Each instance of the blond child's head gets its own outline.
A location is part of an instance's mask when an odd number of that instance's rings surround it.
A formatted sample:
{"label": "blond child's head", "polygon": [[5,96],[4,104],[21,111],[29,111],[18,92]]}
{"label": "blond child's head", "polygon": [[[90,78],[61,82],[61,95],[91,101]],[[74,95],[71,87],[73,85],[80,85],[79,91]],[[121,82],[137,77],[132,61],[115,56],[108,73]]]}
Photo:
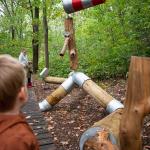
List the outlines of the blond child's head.
{"label": "blond child's head", "polygon": [[25,84],[25,72],[23,67],[17,60],[12,57],[8,55],[0,55],[0,112],[6,112],[10,111],[16,107],[16,105],[18,105],[17,108],[20,108],[27,100],[27,92]]}

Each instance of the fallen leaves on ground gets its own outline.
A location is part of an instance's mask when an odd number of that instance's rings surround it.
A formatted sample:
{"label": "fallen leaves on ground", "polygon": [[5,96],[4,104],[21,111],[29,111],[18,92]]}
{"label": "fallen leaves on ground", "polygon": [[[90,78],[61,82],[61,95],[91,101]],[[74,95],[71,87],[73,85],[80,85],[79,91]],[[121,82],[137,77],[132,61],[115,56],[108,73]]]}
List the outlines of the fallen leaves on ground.
{"label": "fallen leaves on ground", "polygon": [[[48,131],[49,131],[52,138],[57,147],[57,150],[79,150],[79,142],[80,138],[84,131],[85,131],[90,127],[96,122],[104,118],[107,114],[104,108],[103,108],[97,103],[95,99],[83,91],[82,89],[78,88],[74,88],[71,93],[70,93],[56,105],[55,105],[51,111],[44,113],[45,118],[48,124]],[[100,82],[98,82],[99,85],[115,98],[121,101],[122,102],[124,102],[125,98],[126,86],[126,81],[122,79],[118,79],[116,80],[108,80]],[[51,84],[46,84],[39,80],[35,80],[34,83],[34,88],[38,102],[44,99],[56,89],[60,86],[59,85]],[[143,137],[142,135],[144,148],[146,150],[150,147],[150,116],[147,116],[145,119],[143,131]]]}

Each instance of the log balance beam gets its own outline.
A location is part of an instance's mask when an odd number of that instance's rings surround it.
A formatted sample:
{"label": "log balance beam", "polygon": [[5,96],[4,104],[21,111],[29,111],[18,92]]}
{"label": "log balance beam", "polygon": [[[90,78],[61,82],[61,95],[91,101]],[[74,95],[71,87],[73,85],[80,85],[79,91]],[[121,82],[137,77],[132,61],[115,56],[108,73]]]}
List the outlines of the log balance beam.
{"label": "log balance beam", "polygon": [[[149,58],[136,57],[132,57],[130,66],[128,84],[126,101],[125,102],[125,108],[123,111],[123,105],[98,86],[88,77],[82,73],[76,72],[71,75],[59,88],[46,98],[46,100],[39,104],[42,111],[45,111],[50,109],[56,104],[72,90],[75,84],[81,87],[88,93],[96,99],[110,114],[103,119],[97,122],[81,136],[80,145],[80,150],[84,149],[85,150],[90,146],[93,147],[97,147],[94,145],[99,145],[99,147],[102,145],[107,145],[108,149],[117,149],[116,144],[122,150],[142,150],[141,131],[143,120],[146,115],[150,113],[150,80],[150,67],[149,69],[150,62]],[[91,134],[94,136],[91,139]]]}
{"label": "log balance beam", "polygon": [[[124,107],[120,102],[115,99],[100,87],[95,83],[87,76],[84,74],[80,72],[73,72],[68,79],[67,79],[53,92],[49,95],[46,99],[39,103],[40,110],[43,111],[47,111],[51,109],[55,105],[71,91],[74,87],[76,85],[83,88],[86,92],[92,96],[99,102],[101,106],[105,108],[107,112],[111,114],[112,115],[108,116],[104,122],[99,124],[101,129],[105,129],[102,133],[108,132],[107,133],[105,137],[112,135],[110,136],[112,137],[111,141],[106,142],[113,146],[111,142],[113,142],[113,144],[117,144],[118,142],[118,138],[117,138],[119,133],[117,129],[119,129],[121,112]],[[85,140],[81,140],[80,145],[80,149],[82,150],[84,145],[84,143],[89,137]],[[100,133],[98,134],[102,135],[100,129]],[[114,126],[111,127],[112,123]],[[113,127],[117,126],[116,127],[116,128]],[[97,134],[97,132],[94,133]],[[88,134],[88,135],[92,136],[89,134]],[[107,123],[107,128],[106,126]],[[96,124],[95,127],[97,126]],[[110,123],[111,121],[111,125]]]}
{"label": "log balance beam", "polygon": [[87,76],[84,74],[80,72],[73,72],[68,79],[67,79],[53,92],[49,95],[46,99],[39,103],[39,108],[40,106],[41,111],[47,111],[49,110],[55,105],[63,98],[73,89],[75,85],[79,85],[78,86],[83,88],[86,92],[95,98],[100,104],[102,106],[110,113],[111,113],[120,108],[122,108],[124,107],[123,104],[122,104],[111,96],[105,91],[95,83]]}
{"label": "log balance beam", "polygon": [[66,78],[57,77],[47,76],[49,77],[45,77],[44,80],[46,83],[58,84],[62,84],[66,79]]}
{"label": "log balance beam", "polygon": [[61,84],[67,79],[65,78],[56,77],[48,76],[49,71],[48,68],[44,68],[40,74],[40,77],[47,83],[57,84]]}

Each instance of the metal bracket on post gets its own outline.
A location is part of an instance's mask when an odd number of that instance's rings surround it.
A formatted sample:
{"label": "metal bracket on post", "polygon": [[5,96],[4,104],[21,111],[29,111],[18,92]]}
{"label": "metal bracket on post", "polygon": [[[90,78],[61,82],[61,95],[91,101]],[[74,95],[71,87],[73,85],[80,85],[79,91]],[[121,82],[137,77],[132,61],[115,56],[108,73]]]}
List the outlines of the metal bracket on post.
{"label": "metal bracket on post", "polygon": [[117,109],[121,109],[124,108],[124,105],[119,101],[115,99],[114,99],[108,103],[106,110],[107,112],[111,113],[117,110]]}
{"label": "metal bracket on post", "polygon": [[40,74],[40,77],[44,79],[44,78],[48,76],[49,71],[48,68],[44,68]]}

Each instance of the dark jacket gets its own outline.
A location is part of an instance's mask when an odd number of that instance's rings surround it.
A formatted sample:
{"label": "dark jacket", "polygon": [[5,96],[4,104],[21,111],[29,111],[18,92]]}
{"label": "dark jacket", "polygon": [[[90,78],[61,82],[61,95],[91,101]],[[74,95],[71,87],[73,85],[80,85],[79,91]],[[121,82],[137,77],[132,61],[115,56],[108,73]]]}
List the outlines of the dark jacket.
{"label": "dark jacket", "polygon": [[21,115],[0,115],[0,150],[39,150],[39,147],[36,138],[33,133],[31,129],[27,123],[23,115],[19,114]]}

